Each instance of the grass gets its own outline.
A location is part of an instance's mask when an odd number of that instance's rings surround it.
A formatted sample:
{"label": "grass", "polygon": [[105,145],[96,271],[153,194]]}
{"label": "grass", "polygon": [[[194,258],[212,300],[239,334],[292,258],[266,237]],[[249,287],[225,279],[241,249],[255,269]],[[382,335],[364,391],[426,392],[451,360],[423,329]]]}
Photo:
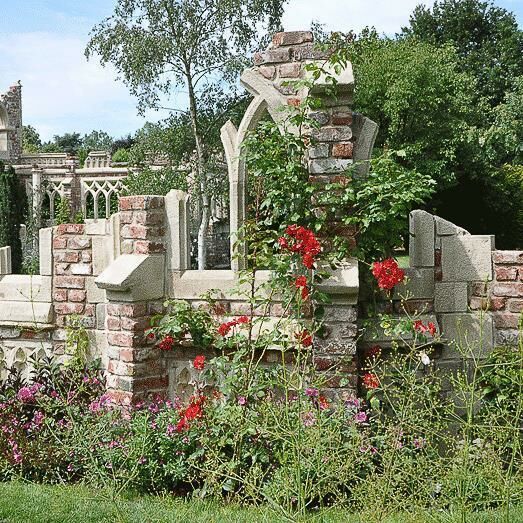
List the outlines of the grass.
{"label": "grass", "polygon": [[[288,521],[267,508],[251,508],[201,501],[186,501],[170,497],[114,497],[101,491],[79,486],[51,486],[12,482],[0,484],[0,523],[175,523],[275,523]],[[513,510],[509,515],[503,512],[493,512],[470,515],[441,513],[418,515],[405,513],[381,521],[385,523],[523,523],[523,508]],[[376,522],[376,518],[371,514],[360,516],[338,510],[322,512],[297,521],[311,523],[363,523]]]}

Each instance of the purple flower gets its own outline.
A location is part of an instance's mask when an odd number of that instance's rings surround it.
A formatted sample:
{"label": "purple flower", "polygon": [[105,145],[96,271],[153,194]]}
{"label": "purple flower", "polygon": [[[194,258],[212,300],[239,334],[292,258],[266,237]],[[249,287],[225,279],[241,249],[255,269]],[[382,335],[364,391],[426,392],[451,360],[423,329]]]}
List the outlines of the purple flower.
{"label": "purple flower", "polygon": [[167,436],[171,436],[176,433],[176,426],[172,424],[168,424],[167,427],[166,434]]}
{"label": "purple flower", "polygon": [[314,388],[309,388],[305,389],[305,394],[310,397],[313,398],[314,398],[318,397],[319,393],[318,389]]}
{"label": "purple flower", "polygon": [[363,411],[358,411],[354,417],[354,421],[357,423],[364,423],[366,422],[368,418],[367,414]]}
{"label": "purple flower", "polygon": [[237,400],[237,401],[240,406],[244,406],[247,402],[247,399],[243,396],[239,396]]}
{"label": "purple flower", "polygon": [[17,394],[17,398],[21,401],[26,403],[34,400],[34,392],[33,392],[31,387],[24,387],[20,388]]}

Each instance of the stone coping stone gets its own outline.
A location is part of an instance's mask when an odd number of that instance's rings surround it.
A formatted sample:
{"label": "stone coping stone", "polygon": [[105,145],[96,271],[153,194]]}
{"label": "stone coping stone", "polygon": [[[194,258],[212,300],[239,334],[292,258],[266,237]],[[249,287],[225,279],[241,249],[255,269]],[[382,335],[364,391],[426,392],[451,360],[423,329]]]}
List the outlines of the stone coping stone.
{"label": "stone coping stone", "polygon": [[0,301],[0,325],[8,322],[13,323],[18,325],[23,324],[33,325],[48,324],[52,323],[53,312],[52,303],[41,303],[37,302],[29,303],[26,301]]}

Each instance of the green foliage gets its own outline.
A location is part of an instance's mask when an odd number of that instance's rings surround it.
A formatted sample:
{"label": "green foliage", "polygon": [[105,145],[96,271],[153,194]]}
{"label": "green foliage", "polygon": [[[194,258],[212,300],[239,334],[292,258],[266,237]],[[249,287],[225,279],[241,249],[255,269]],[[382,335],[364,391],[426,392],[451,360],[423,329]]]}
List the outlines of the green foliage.
{"label": "green foliage", "polygon": [[19,233],[20,228],[23,218],[23,211],[25,207],[25,192],[13,168],[9,167],[5,168],[4,164],[0,160],[0,247],[10,246],[13,272],[15,273],[20,270],[22,259],[22,251]]}
{"label": "green foliage", "polygon": [[357,239],[357,250],[361,259],[368,260],[390,256],[395,249],[402,246],[408,226],[408,215],[413,208],[426,202],[434,191],[435,183],[431,177],[404,167],[399,162],[404,152],[388,152],[371,160],[369,173],[367,177],[349,176],[344,183],[329,184],[320,196],[319,203],[333,215],[343,209],[343,224],[354,226]]}
{"label": "green foliage", "polygon": [[[404,167],[400,163],[404,156],[404,151],[386,153],[370,161],[370,174],[366,177],[357,176],[355,168],[335,183],[329,183],[322,189],[315,183],[309,181],[309,174],[303,160],[306,145],[303,138],[287,131],[282,132],[274,122],[262,122],[244,141],[244,152],[247,164],[250,202],[249,217],[256,231],[258,252],[263,251],[263,245],[270,249],[289,222],[304,225],[324,234],[335,220],[353,227],[357,240],[357,251],[352,250],[351,254],[356,254],[362,259],[373,259],[390,254],[394,248],[402,246],[407,224],[408,215],[415,205],[422,205],[433,194],[435,183],[431,177]],[[337,245],[337,252],[330,253],[337,259],[346,256],[348,247],[341,238],[332,238],[333,245]],[[311,207],[311,198],[316,204]]]}
{"label": "green foliage", "polygon": [[500,165],[504,163],[523,164],[523,76],[514,79],[512,88],[508,90],[502,103],[494,108],[492,125],[486,129],[480,131],[480,143],[483,153],[491,164],[496,165]]}
{"label": "green foliage", "polygon": [[168,312],[154,317],[151,322],[152,328],[150,332],[160,339],[170,336],[179,342],[186,338],[188,334],[198,348],[206,348],[210,346],[214,338],[211,333],[214,329],[214,323],[208,311],[203,308],[193,309],[191,305],[187,302],[182,300],[172,300],[164,303],[164,306]]}
{"label": "green foliage", "polygon": [[506,91],[510,89],[514,78],[523,75],[523,31],[519,28],[516,16],[502,7],[495,6],[492,1],[474,0],[440,0],[435,2],[432,8],[421,5],[417,6],[410,18],[410,26],[403,29],[404,34],[415,36],[419,39],[439,46],[449,44],[454,46],[460,58],[460,68],[468,73],[472,73],[477,80],[477,88],[478,98],[485,97],[494,106],[503,101]]}
{"label": "green foliage", "polygon": [[146,123],[142,129],[138,130],[135,136],[135,142],[129,151],[130,161],[132,165],[142,166],[155,162],[163,161],[171,168],[177,168],[182,162],[186,162],[194,150],[195,145],[189,120],[186,116],[173,116],[167,120],[156,123]]}
{"label": "green foliage", "polygon": [[112,155],[112,161],[116,163],[128,163],[130,160],[130,153],[128,149],[122,148],[118,148]]}
{"label": "green foliage", "polygon": [[410,39],[397,40],[381,39],[374,33],[363,33],[356,41],[348,46],[348,54],[353,64],[358,83],[354,104],[359,111],[380,125],[376,146],[404,151],[403,164],[435,179],[441,189],[455,181],[456,172],[469,148],[469,133],[482,115],[482,106],[474,98],[476,85],[473,77],[461,71],[457,55],[450,46],[440,47]]}
{"label": "green foliage", "polygon": [[54,222],[55,225],[58,225],[72,223],[83,223],[83,216],[81,212],[80,212],[73,216],[71,208],[69,199],[63,196],[58,202]]}
{"label": "green foliage", "polygon": [[167,167],[159,169],[154,169],[150,167],[145,167],[136,171],[130,171],[125,181],[127,189],[124,194],[131,195],[166,195],[171,189],[187,190],[187,177],[185,171],[174,168]]}
{"label": "green foliage", "polygon": [[90,342],[88,333],[85,326],[85,323],[82,317],[77,315],[70,315],[67,319],[66,329],[65,352],[69,359],[66,363],[66,365],[81,370],[85,368],[88,364],[88,360],[90,348]]}
{"label": "green foliage", "polygon": [[24,125],[22,131],[22,145],[24,153],[37,153],[42,145],[41,139],[39,134],[33,126],[29,125]]}

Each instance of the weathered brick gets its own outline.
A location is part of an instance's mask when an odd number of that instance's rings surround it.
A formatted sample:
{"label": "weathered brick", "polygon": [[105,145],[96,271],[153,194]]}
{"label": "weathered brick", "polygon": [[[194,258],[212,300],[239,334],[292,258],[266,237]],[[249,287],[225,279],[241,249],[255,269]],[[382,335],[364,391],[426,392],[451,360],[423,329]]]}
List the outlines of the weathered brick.
{"label": "weathered brick", "polygon": [[161,196],[127,196],[123,197],[120,197],[120,211],[141,210],[156,209],[164,207],[164,198]]}
{"label": "weathered brick", "polygon": [[523,283],[517,283],[496,283],[493,287],[493,291],[494,295],[498,296],[515,297],[523,297]]}
{"label": "weathered brick", "polygon": [[313,33],[310,31],[291,31],[289,32],[279,32],[274,34],[272,41],[274,47],[296,45],[313,42]]}
{"label": "weathered brick", "polygon": [[106,326],[108,330],[115,331],[119,331],[121,328],[121,319],[118,317],[112,316],[108,316],[106,319]]}
{"label": "weathered brick", "polygon": [[68,300],[67,295],[68,291],[65,289],[56,289],[53,293],[53,297],[54,301],[60,302],[64,302]]}
{"label": "weathered brick", "polygon": [[90,263],[92,260],[92,256],[91,252],[87,251],[83,251],[79,254],[81,254],[81,258],[80,258],[83,263]]}
{"label": "weathered brick", "polygon": [[136,240],[134,243],[134,254],[150,254],[161,253],[165,252],[165,246],[162,242],[158,242],[143,240]]}
{"label": "weathered brick", "polygon": [[523,264],[523,251],[518,251],[514,250],[510,251],[505,251],[497,250],[493,252],[493,259],[494,263],[499,264]]}
{"label": "weathered brick", "polygon": [[350,127],[331,127],[327,126],[319,129],[314,129],[312,132],[312,137],[316,140],[322,142],[332,142],[349,141],[352,137],[352,132]]}
{"label": "weathered brick", "polygon": [[266,79],[271,80],[273,79],[275,75],[276,69],[274,66],[260,66],[258,69],[259,71]]}
{"label": "weathered brick", "polygon": [[348,159],[353,157],[353,142],[341,142],[339,143],[334,143],[332,153],[334,157],[341,158],[346,158]]}
{"label": "weathered brick", "polygon": [[291,61],[291,48],[286,48],[284,49],[274,49],[263,52],[255,53],[253,61],[254,61],[254,65],[260,66],[261,65],[275,63],[279,63]]}
{"label": "weathered brick", "polygon": [[347,126],[352,124],[353,117],[351,112],[335,112],[332,116],[332,124],[334,125]]}
{"label": "weathered brick", "polygon": [[496,328],[501,329],[517,329],[519,321],[519,314],[512,313],[506,312],[499,312],[494,314],[494,323]]}
{"label": "weathered brick", "polygon": [[496,266],[495,268],[496,280],[501,281],[512,281],[517,280],[518,272],[518,267],[512,267]]}
{"label": "weathered brick", "polygon": [[65,263],[56,263],[54,269],[55,274],[58,275],[62,275],[69,274],[69,264]]}
{"label": "weathered brick", "polygon": [[516,313],[520,313],[523,312],[523,300],[519,300],[513,299],[508,301],[508,308],[510,312]]}
{"label": "weathered brick", "polygon": [[56,276],[54,279],[54,283],[56,288],[79,289],[85,289],[85,278],[78,276]]}
{"label": "weathered brick", "polygon": [[121,326],[122,330],[136,332],[141,332],[143,333],[146,329],[150,328],[150,321],[148,317],[144,317],[135,319],[136,318],[121,317]]}
{"label": "weathered brick", "polygon": [[61,237],[54,237],[53,240],[53,249],[63,249],[67,248],[67,238]]}
{"label": "weathered brick", "polygon": [[79,258],[79,253],[75,251],[66,251],[62,252],[55,252],[54,255],[54,259],[55,263],[59,262],[66,263],[74,263],[78,262]]}
{"label": "weathered brick", "polygon": [[107,334],[108,344],[123,347],[133,347],[135,341],[135,337],[132,333],[124,332],[110,332]]}
{"label": "weathered brick", "polygon": [[297,78],[300,76],[301,68],[301,64],[296,62],[292,63],[287,63],[279,65],[279,71],[280,77],[289,78]]}
{"label": "weathered brick", "polygon": [[72,289],[68,291],[68,300],[75,303],[84,302],[86,298],[86,291],[84,290]]}
{"label": "weathered brick", "polygon": [[81,250],[86,249],[91,247],[91,238],[81,237],[71,237],[73,238],[68,238],[67,243],[67,248],[73,250]]}
{"label": "weathered brick", "polygon": [[129,224],[133,222],[133,218],[134,214],[132,211],[120,211],[119,215],[121,224]]}
{"label": "weathered brick", "polygon": [[62,224],[57,226],[54,233],[58,236],[66,234],[84,234],[85,227],[84,224]]}
{"label": "weathered brick", "polygon": [[133,220],[134,224],[151,226],[157,225],[161,225],[165,222],[165,217],[163,209],[156,209],[158,210],[140,211],[135,211],[133,214]]}
{"label": "weathered brick", "polygon": [[64,315],[79,314],[83,313],[84,309],[84,304],[80,303],[56,303],[54,307],[57,314]]}

